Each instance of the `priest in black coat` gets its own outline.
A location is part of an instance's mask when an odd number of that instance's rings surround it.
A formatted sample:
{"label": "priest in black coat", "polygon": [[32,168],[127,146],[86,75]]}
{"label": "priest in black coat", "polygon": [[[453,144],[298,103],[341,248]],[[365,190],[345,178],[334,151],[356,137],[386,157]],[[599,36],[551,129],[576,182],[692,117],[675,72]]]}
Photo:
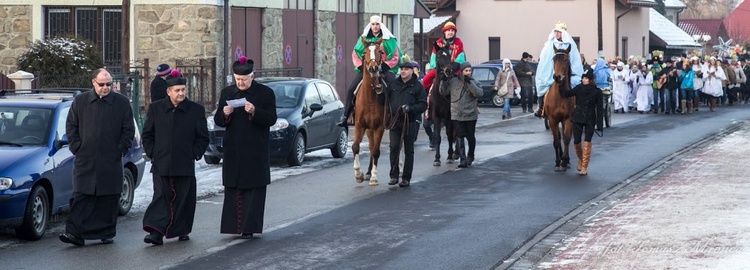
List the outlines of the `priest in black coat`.
{"label": "priest in black coat", "polygon": [[[270,184],[270,162],[269,158],[270,150],[269,139],[270,127],[275,124],[277,117],[274,92],[267,86],[253,81],[253,61],[243,57],[233,63],[233,71],[236,84],[224,88],[221,92],[218,107],[214,117],[215,125],[226,128],[224,139],[224,156],[222,182],[225,187],[225,195],[221,223],[221,233],[230,234],[241,234],[243,238],[252,238],[253,233],[262,233],[266,192],[266,186]],[[239,100],[244,101],[244,105],[236,107],[229,106],[227,100]]]}
{"label": "priest in black coat", "polygon": [[112,80],[110,73],[104,68],[95,70],[91,80],[94,89],[76,96],[70,107],[66,122],[66,134],[69,144],[69,149],[75,156],[73,172],[73,194],[71,198],[71,207],[64,234],[59,237],[61,241],[83,247],[85,240],[93,240],[97,239],[106,244],[111,244],[116,233],[116,226],[119,209],[119,200],[123,185],[123,171],[122,158],[132,146],[135,130],[132,110],[128,98],[111,90]]}
{"label": "priest in black coat", "polygon": [[167,97],[150,104],[142,135],[144,147],[147,156],[151,159],[154,191],[153,198],[144,215],[143,222],[143,229],[150,234],[144,238],[144,242],[156,245],[163,245],[163,237],[170,238],[179,237],[180,241],[190,240],[188,235],[192,230],[196,205],[196,192],[195,161],[200,160],[209,143],[205,107],[186,98],[186,79],[182,77],[179,71],[173,70],[166,80],[167,88],[166,93]]}

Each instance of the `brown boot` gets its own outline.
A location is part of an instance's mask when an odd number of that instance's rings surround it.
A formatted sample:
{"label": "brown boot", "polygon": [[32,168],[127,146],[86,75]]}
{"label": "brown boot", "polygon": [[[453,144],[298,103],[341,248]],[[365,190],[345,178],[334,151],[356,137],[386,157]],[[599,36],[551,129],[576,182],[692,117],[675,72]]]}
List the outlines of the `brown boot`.
{"label": "brown boot", "polygon": [[580,171],[582,170],[582,155],[583,151],[582,146],[579,142],[579,144],[574,144],[575,153],[576,153],[578,159],[577,170]]}
{"label": "brown boot", "polygon": [[681,112],[679,113],[684,114],[686,113],[686,100],[681,100]]}
{"label": "brown boot", "polygon": [[579,175],[584,176],[582,175],[587,175],[587,168],[590,160],[592,144],[589,142],[584,141],[583,143],[582,164],[582,169],[579,173]]}
{"label": "brown boot", "polygon": [[695,111],[698,111],[699,110],[700,102],[700,98],[696,97],[693,100],[693,107]]}

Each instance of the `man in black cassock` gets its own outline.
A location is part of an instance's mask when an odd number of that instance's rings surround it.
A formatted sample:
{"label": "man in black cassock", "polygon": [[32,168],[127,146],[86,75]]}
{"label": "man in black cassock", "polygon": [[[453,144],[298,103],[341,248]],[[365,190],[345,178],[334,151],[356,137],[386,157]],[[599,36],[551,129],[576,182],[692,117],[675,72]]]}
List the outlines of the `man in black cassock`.
{"label": "man in black cassock", "polygon": [[67,116],[66,131],[70,150],[75,156],[73,174],[73,192],[70,213],[67,220],[65,232],[59,236],[61,241],[82,247],[86,240],[100,239],[105,245],[113,242],[112,238],[116,235],[116,226],[119,209],[119,200],[123,185],[123,173],[122,158],[133,144],[135,130],[132,111],[128,98],[111,90],[112,80],[110,73],[105,69],[97,69],[91,79],[93,90],[75,96]]}
{"label": "man in black cassock", "polygon": [[179,241],[187,241],[193,225],[196,203],[196,192],[195,161],[201,159],[209,143],[205,107],[186,98],[186,81],[177,70],[173,70],[166,81],[167,88],[166,92],[167,98],[156,101],[150,104],[142,135],[144,148],[147,155],[151,160],[154,192],[152,200],[144,214],[143,223],[143,229],[150,234],[143,239],[145,243],[157,245],[163,244],[163,237],[171,238],[179,237]]}
{"label": "man in black cassock", "polygon": [[[270,182],[270,162],[269,158],[270,150],[269,139],[270,127],[274,125],[277,119],[274,93],[269,87],[253,81],[253,61],[242,57],[233,63],[233,71],[236,84],[224,88],[221,92],[218,107],[214,117],[215,125],[226,128],[224,139],[223,185],[225,186],[225,194],[221,223],[221,233],[230,234],[241,234],[241,238],[252,238],[253,233],[262,233],[266,192],[266,187]],[[236,108],[228,105],[227,100],[244,99],[244,105]]]}

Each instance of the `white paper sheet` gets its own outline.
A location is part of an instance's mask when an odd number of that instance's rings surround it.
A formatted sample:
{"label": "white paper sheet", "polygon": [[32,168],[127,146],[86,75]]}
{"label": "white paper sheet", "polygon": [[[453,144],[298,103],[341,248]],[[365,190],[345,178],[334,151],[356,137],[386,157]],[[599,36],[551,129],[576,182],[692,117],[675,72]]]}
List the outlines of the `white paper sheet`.
{"label": "white paper sheet", "polygon": [[227,101],[227,105],[232,107],[235,108],[244,107],[246,100],[245,98],[238,98],[240,99],[228,100]]}

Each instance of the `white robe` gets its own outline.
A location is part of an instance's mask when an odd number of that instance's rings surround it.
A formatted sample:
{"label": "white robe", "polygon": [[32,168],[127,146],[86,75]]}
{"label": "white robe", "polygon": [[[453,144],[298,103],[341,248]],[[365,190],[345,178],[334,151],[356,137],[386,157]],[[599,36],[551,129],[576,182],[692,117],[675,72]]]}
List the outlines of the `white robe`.
{"label": "white robe", "polygon": [[629,70],[625,69],[621,71],[615,69],[612,73],[611,77],[613,81],[613,94],[614,110],[624,109],[624,113],[628,111],[628,103],[630,92],[629,81],[630,77]]}
{"label": "white robe", "polygon": [[635,102],[637,106],[637,110],[643,112],[651,110],[651,105],[653,98],[653,89],[652,85],[653,81],[653,76],[650,72],[646,72],[646,76],[644,77],[642,72],[638,71],[631,77],[635,78],[635,85],[637,85],[637,96]]}
{"label": "white robe", "polygon": [[722,68],[717,69],[715,66],[708,66],[708,72],[703,76],[709,76],[705,83],[703,88],[701,91],[705,93],[714,97],[721,97],[723,94],[722,84],[722,80],[725,80],[726,78],[725,74]]}
{"label": "white robe", "polygon": [[697,75],[697,72],[700,71],[705,74],[705,70],[706,70],[704,65],[699,64],[697,65],[692,65],[692,69],[695,73],[695,75],[693,81],[694,90],[699,90],[703,88],[704,82],[703,78],[699,78]]}
{"label": "white robe", "polygon": [[638,85],[635,83],[636,79],[637,69],[635,73],[632,69],[629,69],[628,72],[629,76],[629,80],[630,90],[628,98],[628,106],[635,107],[636,107],[636,103],[635,101],[637,98]]}

